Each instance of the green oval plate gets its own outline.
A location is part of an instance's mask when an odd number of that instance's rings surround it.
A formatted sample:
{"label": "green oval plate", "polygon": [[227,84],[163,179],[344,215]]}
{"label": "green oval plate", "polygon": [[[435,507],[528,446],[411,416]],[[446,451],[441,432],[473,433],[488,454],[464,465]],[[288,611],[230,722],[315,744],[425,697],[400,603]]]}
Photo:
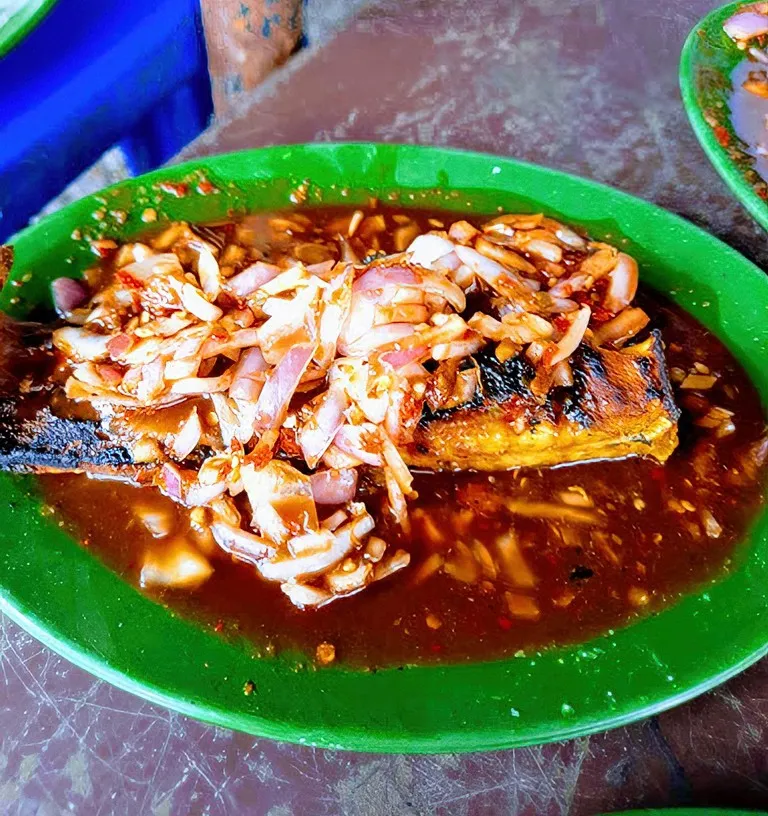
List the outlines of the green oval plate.
{"label": "green oval plate", "polygon": [[[258,660],[248,642],[229,642],[147,599],[116,576],[42,514],[32,480],[5,476],[0,481],[6,499],[0,508],[0,607],[40,640],[80,666],[125,689],[199,719],[268,737],[328,747],[370,751],[429,752],[497,749],[572,737],[631,722],[685,701],[737,673],[766,653],[768,642],[768,516],[764,513],[751,529],[737,566],[727,578],[693,593],[662,613],[583,644],[495,662],[423,666],[371,673],[336,667],[298,670],[294,656]],[[5,286],[2,306],[19,315],[46,301],[50,279],[93,263],[87,240],[106,235],[122,239],[142,232],[148,207],[165,219],[212,220],[248,210],[287,207],[298,197],[310,204],[359,203],[372,195],[404,205],[491,213],[497,209],[543,211],[586,228],[596,238],[622,240],[640,262],[644,279],[676,300],[724,339],[749,371],[764,400],[768,397],[768,278],[738,253],[680,218],[615,190],[554,171],[492,156],[424,147],[370,144],[280,146],[200,160],[128,181],[62,210],[20,234],[15,241],[17,286]],[[165,182],[185,185],[186,195],[177,199]],[[243,694],[246,681],[254,683],[252,694]]]}
{"label": "green oval plate", "polygon": [[751,4],[739,1],[718,8],[703,18],[692,30],[686,40],[681,57],[679,78],[683,101],[689,120],[698,139],[707,156],[731,190],[761,226],[768,231],[768,185],[754,169],[754,159],[747,151],[746,146],[735,133],[730,119],[729,100],[732,91],[731,76],[733,69],[744,59],[744,55],[722,29],[723,23],[740,8]]}
{"label": "green oval plate", "polygon": [[26,0],[4,23],[0,18],[0,59],[30,33],[41,21],[54,5],[57,0]]}
{"label": "green oval plate", "polygon": [[738,809],[740,810],[701,807],[703,808],[662,808],[658,809],[654,808],[639,810],[624,811],[601,815],[603,816],[766,816],[764,811]]}

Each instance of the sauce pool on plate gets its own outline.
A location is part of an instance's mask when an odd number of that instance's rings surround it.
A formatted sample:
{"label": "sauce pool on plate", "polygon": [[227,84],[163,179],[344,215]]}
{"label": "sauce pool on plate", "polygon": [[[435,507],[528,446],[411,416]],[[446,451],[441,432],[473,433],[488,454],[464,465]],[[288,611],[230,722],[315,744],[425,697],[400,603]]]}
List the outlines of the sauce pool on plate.
{"label": "sauce pool on plate", "polygon": [[[277,587],[215,546],[201,527],[199,516],[149,488],[73,475],[40,476],[48,504],[87,548],[136,585],[148,553],[161,558],[180,540],[192,540],[214,567],[209,579],[193,590],[147,590],[163,603],[226,635],[244,635],[263,653],[293,650],[318,659],[372,667],[428,661],[492,659],[559,643],[581,641],[674,602],[682,593],[722,578],[738,554],[736,547],[762,499],[762,468],[766,453],[765,420],[757,393],[737,362],[715,337],[677,307],[642,288],[637,300],[663,337],[669,374],[681,413],[679,446],[665,463],[639,458],[493,473],[417,473],[413,486],[419,497],[408,503],[412,530],[405,534],[387,514],[377,479],[363,480],[363,498],[377,522],[376,534],[411,554],[410,567],[356,595],[317,609],[297,610]],[[299,239],[283,226],[276,233],[269,215],[252,216],[241,224],[210,226],[208,237],[224,236],[232,243],[261,250],[266,260],[289,251],[306,265],[335,259],[334,232],[350,223],[351,211],[335,209],[305,211],[315,228]],[[401,251],[417,235],[453,221],[447,214],[379,209],[362,211],[365,218],[382,216],[386,229],[371,232],[363,249],[371,253]]]}

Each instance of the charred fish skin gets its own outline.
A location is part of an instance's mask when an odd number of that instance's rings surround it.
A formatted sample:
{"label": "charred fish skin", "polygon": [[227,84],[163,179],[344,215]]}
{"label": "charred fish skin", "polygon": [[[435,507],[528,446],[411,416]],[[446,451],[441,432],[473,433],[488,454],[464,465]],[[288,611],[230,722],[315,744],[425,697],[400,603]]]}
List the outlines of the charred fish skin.
{"label": "charred fish skin", "polygon": [[57,472],[62,471],[103,473],[116,472],[134,465],[131,452],[106,434],[98,422],[84,419],[58,417],[47,407],[24,410],[24,400],[17,397],[0,397],[0,470],[21,473]]}
{"label": "charred fish skin", "polygon": [[657,403],[675,424],[680,419],[680,411],[675,402],[667,368],[662,337],[659,330],[653,330],[645,341],[616,351],[597,349],[583,345],[574,356],[574,391],[563,401],[563,412],[570,419],[586,427],[592,426],[608,415],[634,417]]}
{"label": "charred fish skin", "polygon": [[539,402],[528,387],[534,369],[520,357],[500,363],[490,351],[477,355],[481,386],[473,402],[456,409],[424,413],[413,442],[403,453],[409,465],[434,470],[503,470],[521,467],[541,467],[599,459],[650,456],[663,463],[677,446],[677,424],[680,413],[674,401],[665,363],[661,333],[655,329],[644,342],[618,350],[594,349],[584,344],[572,358],[574,385]]}

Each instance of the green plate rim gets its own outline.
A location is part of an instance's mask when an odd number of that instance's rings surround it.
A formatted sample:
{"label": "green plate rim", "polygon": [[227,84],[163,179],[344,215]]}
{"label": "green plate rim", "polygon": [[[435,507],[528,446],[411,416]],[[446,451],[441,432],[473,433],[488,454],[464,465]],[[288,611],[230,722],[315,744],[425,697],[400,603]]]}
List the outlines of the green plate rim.
{"label": "green plate rim", "polygon": [[670,807],[664,808],[634,809],[626,811],[616,811],[599,815],[601,816],[765,816],[765,810],[752,810],[711,807]]}
{"label": "green plate rim", "polygon": [[14,13],[0,29],[0,60],[8,53],[34,29],[50,11],[58,0],[29,0],[15,13]]}
{"label": "green plate rim", "polygon": [[[768,515],[764,510],[750,532],[751,545],[739,567],[722,580],[695,591],[661,613],[585,643],[493,662],[394,668],[373,673],[336,667],[314,670],[299,667],[291,656],[259,660],[247,644],[230,642],[168,612],[130,587],[41,515],[28,480],[2,476],[9,511],[0,513],[0,608],[42,642],[86,670],[130,692],[201,720],[271,738],[330,748],[383,752],[428,753],[501,749],[577,737],[636,721],[684,702],[735,675],[768,652]],[[636,255],[665,245],[684,271],[673,272],[665,255],[645,271],[652,284],[664,287],[670,273],[677,277],[672,297],[702,320],[727,326],[727,341],[749,369],[766,405],[768,401],[768,321],[760,321],[759,308],[768,316],[768,278],[739,253],[676,215],[604,185],[511,159],[447,149],[376,143],[323,144],[272,147],[196,160],[121,183],[56,213],[14,237],[21,265],[43,257],[50,246],[72,246],[72,274],[85,257],[80,236],[66,244],[74,227],[93,235],[136,231],[141,225],[132,212],[125,227],[111,222],[110,204],[134,193],[145,206],[162,180],[190,183],[204,176],[223,187],[228,179],[247,178],[258,196],[274,195],[275,177],[292,183],[315,177],[326,193],[332,180],[366,179],[348,198],[395,189],[428,199],[436,189],[461,191],[461,198],[444,199],[444,209],[466,210],[465,199],[507,201],[531,198],[550,212],[590,226],[596,237],[615,235],[620,225]],[[237,186],[216,204],[216,196],[204,197],[217,207],[237,200]],[[0,306],[23,309],[9,302],[7,292],[25,292],[6,285]],[[169,207],[198,206],[202,196],[190,202],[170,198]],[[29,285],[32,299],[41,298],[40,274]],[[255,693],[244,696],[243,683],[253,678]],[[702,292],[721,297],[712,304],[700,298]]]}
{"label": "green plate rim", "polygon": [[[753,168],[753,158],[747,153],[746,148],[733,130],[726,107],[708,107],[709,122],[702,101],[702,87],[707,78],[702,72],[703,66],[724,78],[730,87],[730,76],[725,77],[719,67],[713,66],[711,59],[704,52],[704,48],[725,55],[729,71],[743,59],[743,55],[722,29],[723,22],[740,8],[751,3],[738,0],[714,10],[698,21],[687,37],[681,53],[679,72],[680,90],[688,119],[701,146],[718,173],[745,208],[764,229],[768,231],[768,201],[759,194],[768,195],[768,187]],[[723,146],[718,139],[714,127],[723,128],[728,135],[729,145]]]}

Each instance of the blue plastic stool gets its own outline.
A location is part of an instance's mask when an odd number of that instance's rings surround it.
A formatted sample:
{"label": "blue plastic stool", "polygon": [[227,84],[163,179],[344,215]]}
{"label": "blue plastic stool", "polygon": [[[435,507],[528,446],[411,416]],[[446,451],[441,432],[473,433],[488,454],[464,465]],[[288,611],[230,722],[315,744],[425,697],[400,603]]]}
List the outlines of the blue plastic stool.
{"label": "blue plastic stool", "polygon": [[19,229],[52,198],[111,147],[119,143],[134,174],[145,172],[167,161],[206,127],[213,110],[198,0],[60,0],[40,26],[0,62],[0,240]]}

